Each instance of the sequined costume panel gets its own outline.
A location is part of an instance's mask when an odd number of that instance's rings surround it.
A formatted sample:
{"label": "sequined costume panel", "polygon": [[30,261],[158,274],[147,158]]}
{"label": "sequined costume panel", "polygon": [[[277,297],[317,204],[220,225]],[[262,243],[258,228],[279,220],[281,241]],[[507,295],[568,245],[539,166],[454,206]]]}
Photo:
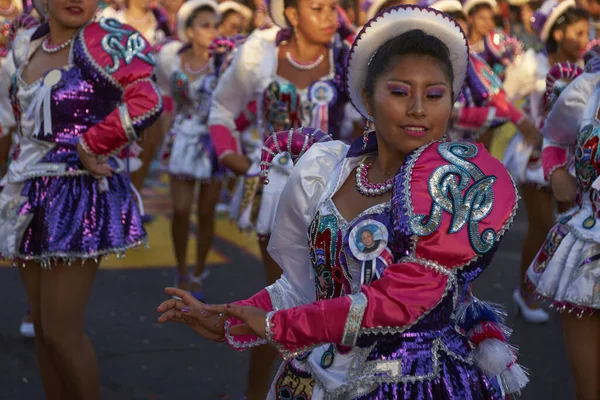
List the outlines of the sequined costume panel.
{"label": "sequined costume panel", "polygon": [[582,315],[587,312],[594,312],[600,309],[600,203],[600,154],[597,149],[600,139],[600,125],[596,115],[600,101],[600,90],[597,85],[600,80],[599,74],[587,72],[583,74],[568,85],[549,114],[543,134],[551,146],[562,146],[567,151],[567,158],[573,160],[578,187],[575,207],[559,217],[556,225],[550,232],[527,273],[527,278],[539,295],[548,300],[561,311],[567,310]]}
{"label": "sequined costume panel", "polygon": [[[115,154],[130,142],[136,139],[139,132],[154,122],[163,108],[151,78],[154,60],[146,44],[135,32],[115,21],[102,20],[88,25],[77,32],[72,45],[67,66],[49,71],[40,81],[29,84],[22,80],[21,72],[47,33],[47,25],[25,33],[24,47],[15,57],[16,73],[12,76],[11,100],[20,140],[5,180],[6,185],[0,195],[0,253],[8,259],[31,260],[48,267],[52,261],[97,258],[106,254],[121,253],[146,241],[136,201],[132,196],[126,163]],[[87,148],[106,153],[114,172],[112,177],[101,179],[94,178],[83,168],[77,152],[78,143]],[[129,49],[115,45],[119,40],[132,42]]]}
{"label": "sequined costume panel", "polygon": [[[171,71],[164,74],[170,77],[171,89],[168,96],[175,100],[176,108],[176,114],[170,130],[165,138],[161,152],[160,159],[166,171],[172,176],[182,179],[193,179],[207,182],[221,179],[225,177],[225,169],[219,162],[207,127],[208,115],[214,90],[217,84],[217,76],[212,60],[207,65],[202,73],[191,80],[182,67],[181,52],[186,48],[182,48],[177,55],[175,62],[170,63]],[[166,55],[159,54],[159,58]]]}

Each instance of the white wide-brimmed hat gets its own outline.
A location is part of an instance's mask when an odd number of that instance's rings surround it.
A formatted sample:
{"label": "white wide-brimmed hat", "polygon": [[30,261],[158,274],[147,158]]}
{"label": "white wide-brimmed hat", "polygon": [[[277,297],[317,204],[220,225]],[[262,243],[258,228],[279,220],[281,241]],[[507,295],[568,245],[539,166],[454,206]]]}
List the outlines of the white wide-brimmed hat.
{"label": "white wide-brimmed hat", "polygon": [[186,29],[186,24],[189,18],[196,9],[203,7],[208,7],[212,8],[215,13],[220,18],[221,13],[220,13],[218,4],[213,0],[189,0],[184,2],[178,11],[176,16],[177,32],[178,38],[180,41],[187,42],[188,40],[185,33]]}
{"label": "white wide-brimmed hat", "polygon": [[550,31],[553,26],[557,21],[568,9],[577,7],[575,0],[564,0],[560,1],[552,0],[547,0],[542,5],[534,14],[532,18],[532,26],[538,35],[541,41],[545,42],[549,39]]}
{"label": "white wide-brimmed hat", "polygon": [[494,10],[496,9],[497,5],[497,4],[496,0],[465,0],[463,3],[463,10],[466,15],[470,15],[469,14],[473,9],[475,7],[481,4],[485,4],[489,6]]}
{"label": "white wide-brimmed hat", "polygon": [[218,8],[221,14],[222,15],[229,11],[233,11],[238,13],[242,15],[246,20],[251,20],[253,13],[251,9],[235,1],[228,0],[218,4]]}
{"label": "white wide-brimmed hat", "polygon": [[268,10],[272,20],[278,26],[282,28],[291,28],[287,21],[285,17],[285,9],[284,0],[268,0]]}
{"label": "white wide-brimmed hat", "polygon": [[467,40],[464,33],[456,21],[444,13],[436,9],[413,5],[404,5],[386,9],[374,18],[368,21],[358,34],[350,51],[347,64],[346,85],[348,94],[353,105],[365,118],[369,118],[362,96],[362,92],[366,82],[368,65],[378,48],[389,40],[412,30],[420,30],[441,40],[449,49],[454,76],[453,89],[455,99],[461,91],[466,77],[469,60],[469,50]]}
{"label": "white wide-brimmed hat", "polygon": [[418,5],[426,7],[432,8],[445,13],[452,13],[459,12],[464,13],[463,7],[462,3],[458,0],[425,0]]}
{"label": "white wide-brimmed hat", "polygon": [[522,6],[529,3],[534,0],[509,0],[506,2],[510,5],[508,6]]}

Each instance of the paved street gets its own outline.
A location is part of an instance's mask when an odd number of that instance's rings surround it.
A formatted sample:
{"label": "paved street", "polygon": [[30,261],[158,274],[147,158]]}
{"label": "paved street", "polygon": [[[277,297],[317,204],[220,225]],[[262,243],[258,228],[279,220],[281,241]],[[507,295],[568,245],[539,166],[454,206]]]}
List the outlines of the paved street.
{"label": "paved street", "polygon": [[[163,326],[157,324],[155,308],[165,298],[162,289],[173,282],[172,266],[174,262],[171,247],[168,216],[169,208],[167,188],[164,179],[154,188],[144,192],[148,211],[159,218],[148,227],[151,249],[128,253],[127,259],[107,261],[99,271],[92,298],[87,311],[87,327],[100,361],[103,399],[114,400],[236,399],[246,386],[247,353],[236,353],[225,345],[205,341],[184,327],[175,325]],[[531,326],[519,319],[515,320],[510,295],[518,280],[520,248],[526,228],[525,211],[521,209],[514,227],[505,240],[493,264],[478,281],[475,290],[479,297],[507,305],[510,313],[509,321],[514,330],[513,343],[520,347],[521,355],[520,361],[530,369],[532,381],[521,399],[571,400],[573,390],[562,344],[557,315],[553,315],[551,323],[544,326]],[[33,343],[25,341],[18,335],[18,325],[26,306],[25,295],[18,278],[18,271],[9,267],[0,269],[0,400],[43,399],[40,380],[37,374]],[[264,286],[264,276],[253,237],[240,232],[223,217],[218,223],[217,236],[210,258],[211,274],[207,281],[207,297],[209,302],[225,302],[247,297]],[[190,242],[189,262],[193,262],[194,243]]]}

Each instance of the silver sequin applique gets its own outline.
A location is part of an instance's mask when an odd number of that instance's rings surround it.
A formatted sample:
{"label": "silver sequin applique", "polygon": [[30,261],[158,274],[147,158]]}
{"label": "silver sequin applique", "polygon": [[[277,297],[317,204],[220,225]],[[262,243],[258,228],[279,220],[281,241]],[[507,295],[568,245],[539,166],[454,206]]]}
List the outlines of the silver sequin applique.
{"label": "silver sequin applique", "polygon": [[[100,27],[109,33],[102,38],[101,47],[112,57],[112,64],[105,67],[106,71],[111,74],[115,73],[120,67],[122,59],[128,66],[136,57],[153,66],[155,62],[151,54],[144,54],[143,52],[146,48],[146,42],[139,32],[121,28],[122,24],[116,20],[111,18],[102,18],[99,22]],[[122,44],[123,39],[126,39],[126,45]]]}
{"label": "silver sequin applique", "polygon": [[438,145],[438,153],[450,163],[438,167],[429,178],[428,186],[433,202],[429,215],[414,215],[409,224],[414,234],[421,236],[429,235],[439,228],[442,218],[442,212],[445,211],[452,215],[449,233],[456,233],[468,226],[470,242],[474,250],[479,254],[487,253],[492,247],[498,234],[490,227],[480,234],[479,229],[479,222],[489,215],[493,206],[494,196],[492,187],[496,180],[496,176],[487,176],[474,164],[467,159],[477,156],[478,150],[473,143],[459,142],[447,142]]}

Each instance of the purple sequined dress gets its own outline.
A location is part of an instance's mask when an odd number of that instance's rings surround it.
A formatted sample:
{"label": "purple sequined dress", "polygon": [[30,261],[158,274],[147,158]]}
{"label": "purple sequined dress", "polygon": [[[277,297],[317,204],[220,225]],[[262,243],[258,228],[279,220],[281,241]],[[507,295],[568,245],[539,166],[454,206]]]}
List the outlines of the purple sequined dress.
{"label": "purple sequined dress", "polygon": [[[138,134],[160,116],[162,104],[151,80],[153,61],[143,40],[138,41],[138,47],[120,52],[115,42],[141,38],[135,31],[113,20],[105,20],[85,26],[75,34],[68,65],[48,72],[42,79],[28,84],[22,80],[23,69],[48,32],[47,24],[18,36],[19,46],[15,48],[15,59],[18,69],[12,80],[11,97],[20,141],[4,181],[5,186],[0,195],[0,254],[6,258],[22,262],[31,260],[49,267],[52,261],[96,258],[113,253],[123,253],[128,249],[144,243],[146,239],[136,201],[131,189],[125,154],[127,144],[136,139]],[[77,145],[81,142],[87,152],[106,157],[115,171],[110,178],[97,179],[84,169],[77,152]],[[123,61],[130,56],[131,65]]]}

